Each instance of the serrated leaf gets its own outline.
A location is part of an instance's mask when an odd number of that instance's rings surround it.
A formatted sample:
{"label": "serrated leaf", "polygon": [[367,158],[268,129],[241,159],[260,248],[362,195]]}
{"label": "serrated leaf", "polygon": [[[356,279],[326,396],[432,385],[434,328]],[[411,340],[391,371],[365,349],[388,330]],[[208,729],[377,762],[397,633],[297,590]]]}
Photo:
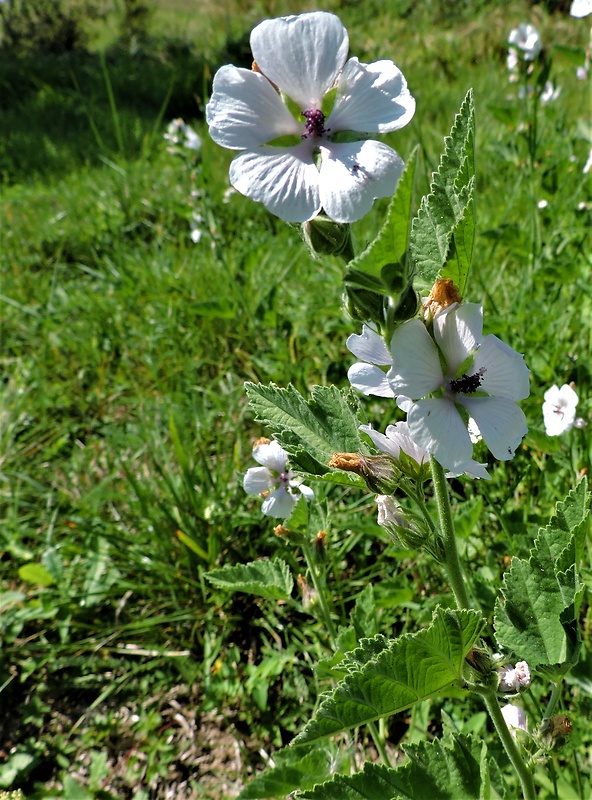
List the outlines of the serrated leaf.
{"label": "serrated leaf", "polygon": [[334,755],[330,750],[318,747],[310,748],[305,746],[286,748],[274,754],[276,765],[255,778],[250,784],[241,791],[238,800],[263,800],[267,798],[282,798],[297,789],[307,789],[325,780],[330,776],[334,762]]}
{"label": "serrated leaf", "polygon": [[484,796],[482,774],[483,757],[486,752],[486,744],[462,735],[454,738],[450,747],[437,739],[431,742],[423,742],[415,746],[403,747],[410,761],[396,769],[370,763],[366,763],[363,770],[351,776],[336,775],[329,781],[301,794],[305,800],[410,800],[424,800],[431,797],[440,800],[481,800]]}
{"label": "serrated leaf", "polygon": [[[268,385],[247,383],[245,385],[250,404],[258,420],[271,430],[278,441],[290,456],[291,465],[306,473],[322,476],[326,479],[330,471],[327,464],[335,452],[367,452],[367,448],[362,444],[358,428],[363,419],[357,417],[358,401],[350,390],[340,390],[334,386],[314,386],[308,401],[291,385],[286,388],[280,388],[273,384]],[[364,486],[362,479],[355,476],[347,483]]]}
{"label": "serrated leaf", "polygon": [[448,277],[454,280],[462,295],[465,289],[472,253],[475,223],[474,214],[474,149],[475,127],[473,93],[469,90],[456,117],[449,136],[445,137],[445,148],[437,170],[433,175],[429,194],[422,199],[419,211],[412,224],[410,240],[410,248],[413,259],[418,288],[430,288],[438,277]]}
{"label": "serrated leaf", "polygon": [[556,508],[556,513],[545,528],[539,530],[529,560],[514,559],[509,572],[504,576],[501,597],[497,599],[494,621],[495,634],[499,643],[528,661],[531,667],[539,665],[548,666],[575,663],[578,657],[579,637],[576,622],[583,589],[578,573],[585,538],[588,527],[589,495],[586,482],[582,481]]}
{"label": "serrated leaf", "polygon": [[[411,154],[397,185],[394,195],[390,203],[385,222],[374,240],[358,257],[351,261],[344,280],[348,281],[348,274],[365,273],[380,279],[382,268],[388,264],[402,262],[407,252],[409,240],[414,181],[417,162],[417,146]],[[406,276],[401,275],[401,287],[406,283]]]}
{"label": "serrated leaf", "polygon": [[407,634],[392,641],[387,648],[347,676],[321,703],[314,717],[296,738],[295,742],[309,742],[396,713],[448,688],[460,680],[465,657],[479,636],[484,623],[482,615],[472,610],[453,611],[439,608],[434,614],[433,620],[429,627],[414,634]]}
{"label": "serrated leaf", "polygon": [[283,560],[275,558],[270,560],[253,562],[214,569],[205,574],[206,579],[216,587],[226,589],[234,592],[238,591],[252,594],[274,600],[287,599],[291,594],[293,587],[293,580],[288,566]]}

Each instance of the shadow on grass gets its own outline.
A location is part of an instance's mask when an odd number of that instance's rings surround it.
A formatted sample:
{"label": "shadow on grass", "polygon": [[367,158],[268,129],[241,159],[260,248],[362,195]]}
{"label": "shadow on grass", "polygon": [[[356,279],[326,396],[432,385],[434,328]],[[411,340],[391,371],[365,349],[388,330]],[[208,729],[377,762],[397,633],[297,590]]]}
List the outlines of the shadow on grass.
{"label": "shadow on grass", "polygon": [[100,159],[132,159],[140,155],[162,131],[162,122],[178,116],[193,120],[203,115],[203,94],[210,71],[203,61],[184,43],[168,42],[156,52],[141,52],[133,54],[121,47],[114,47],[104,55],[85,51],[17,57],[5,52],[0,61],[0,179],[4,185],[61,176],[82,166],[95,164]]}

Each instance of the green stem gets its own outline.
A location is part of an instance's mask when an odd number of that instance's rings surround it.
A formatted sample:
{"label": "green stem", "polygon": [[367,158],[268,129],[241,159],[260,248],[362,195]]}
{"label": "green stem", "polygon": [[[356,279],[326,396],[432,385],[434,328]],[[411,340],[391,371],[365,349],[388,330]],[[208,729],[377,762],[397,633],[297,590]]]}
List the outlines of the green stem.
{"label": "green stem", "polygon": [[384,737],[379,731],[375,722],[368,722],[367,725],[382,761],[387,767],[391,767],[390,759],[386,750],[384,741]]}
{"label": "green stem", "polygon": [[445,559],[445,567],[447,571],[449,581],[458,609],[471,608],[466,589],[457,548],[448,490],[448,486],[442,466],[431,455],[430,463],[437,507]]}
{"label": "green stem", "polygon": [[486,708],[520,781],[524,800],[536,800],[536,793],[532,773],[522,758],[515,740],[504,719],[495,692],[491,689],[483,687],[473,689],[483,697]]}
{"label": "green stem", "polygon": [[545,730],[550,719],[554,715],[555,707],[561,695],[563,679],[562,677],[558,682],[553,685],[553,689],[544,715],[541,721],[541,725],[540,726],[541,730]]}
{"label": "green stem", "polygon": [[335,645],[336,641],[337,632],[333,622],[326,596],[325,588],[325,582],[318,573],[312,555],[309,545],[303,545],[302,549],[311,578],[318,597],[324,622],[333,645]]}

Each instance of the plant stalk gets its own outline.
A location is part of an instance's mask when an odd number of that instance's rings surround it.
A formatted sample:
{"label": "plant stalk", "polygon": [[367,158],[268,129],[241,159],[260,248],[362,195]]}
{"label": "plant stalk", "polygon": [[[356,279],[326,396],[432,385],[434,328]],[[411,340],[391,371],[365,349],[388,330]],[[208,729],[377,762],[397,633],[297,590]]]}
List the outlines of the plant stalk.
{"label": "plant stalk", "polygon": [[470,608],[470,605],[459,558],[457,547],[447,482],[445,476],[444,470],[432,455],[430,459],[430,463],[437,507],[445,559],[445,566],[450,584],[458,609]]}

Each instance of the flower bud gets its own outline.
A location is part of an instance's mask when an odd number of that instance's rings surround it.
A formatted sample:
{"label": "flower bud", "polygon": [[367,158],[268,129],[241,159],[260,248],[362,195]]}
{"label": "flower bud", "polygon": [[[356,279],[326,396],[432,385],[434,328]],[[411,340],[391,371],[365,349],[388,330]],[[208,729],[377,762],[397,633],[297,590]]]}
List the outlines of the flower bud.
{"label": "flower bud", "polygon": [[317,257],[321,255],[334,255],[343,257],[346,262],[352,260],[354,256],[350,225],[346,223],[338,223],[321,214],[302,224],[301,233],[303,239],[313,257]]}
{"label": "flower bud", "polygon": [[347,285],[345,287],[345,303],[348,314],[354,319],[361,322],[374,322],[380,325],[384,322],[384,318],[385,296],[377,292]]}
{"label": "flower bud", "polygon": [[350,471],[361,476],[370,490],[377,494],[391,493],[395,490],[398,484],[400,473],[394,460],[387,456],[364,456],[354,453],[335,453],[329,462],[329,467]]}
{"label": "flower bud", "polygon": [[497,671],[499,678],[498,692],[506,693],[516,693],[530,686],[531,679],[529,667],[526,661],[516,662],[515,667],[507,665]]}
{"label": "flower bud", "polygon": [[403,290],[398,300],[392,313],[393,319],[397,322],[403,322],[414,317],[416,315],[419,305],[419,298],[417,293],[414,289],[411,281]]}
{"label": "flower bud", "polygon": [[527,722],[525,713],[522,707],[509,704],[501,708],[502,714],[507,725],[511,732],[515,735],[517,730],[527,731]]}
{"label": "flower bud", "polygon": [[409,549],[417,549],[423,546],[426,541],[426,535],[411,524],[408,517],[404,512],[401,506],[389,495],[377,495],[376,500],[378,508],[378,524],[385,529],[394,540]]}

